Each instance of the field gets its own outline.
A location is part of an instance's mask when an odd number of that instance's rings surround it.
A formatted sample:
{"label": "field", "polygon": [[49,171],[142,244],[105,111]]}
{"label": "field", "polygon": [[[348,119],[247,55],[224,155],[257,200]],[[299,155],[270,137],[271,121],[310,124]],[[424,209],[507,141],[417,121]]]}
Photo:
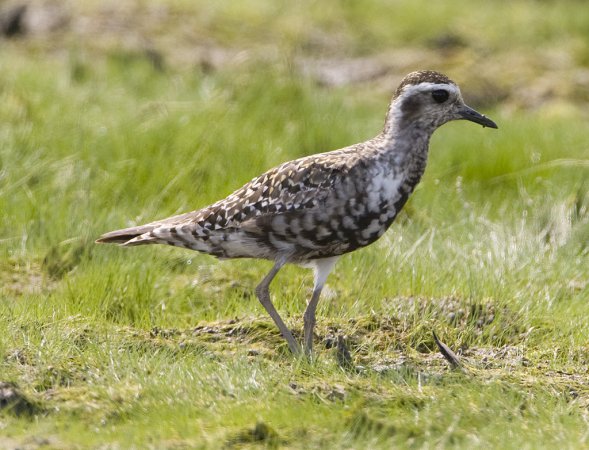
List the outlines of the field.
{"label": "field", "polygon": [[[589,445],[589,9],[583,1],[442,2],[414,1],[223,1],[32,2],[15,34],[1,39],[0,78],[0,449],[234,448],[581,448]],[[279,162],[365,140],[379,133],[392,92],[405,73],[428,68],[442,71],[459,83],[466,102],[497,122],[500,130],[488,130],[463,121],[446,125],[434,134],[425,178],[387,234],[375,244],[340,259],[319,304],[315,358],[293,358],[254,294],[255,287],[272,265],[263,261],[223,261],[185,250],[156,246],[126,249],[93,244],[101,233],[193,210],[217,200]],[[300,336],[304,308],[313,282],[309,270],[287,266],[272,284],[273,300],[289,326]],[[435,346],[432,331],[459,356],[463,368],[453,371]],[[352,364],[343,364],[335,344],[340,335],[351,353]]]}

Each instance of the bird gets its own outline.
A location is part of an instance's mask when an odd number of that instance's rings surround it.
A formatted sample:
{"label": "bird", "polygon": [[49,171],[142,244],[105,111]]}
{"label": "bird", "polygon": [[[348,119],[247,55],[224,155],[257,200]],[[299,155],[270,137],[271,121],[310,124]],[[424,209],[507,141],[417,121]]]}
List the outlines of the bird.
{"label": "bird", "polygon": [[[256,296],[274,322],[294,355],[312,355],[317,305],[327,278],[340,256],[367,246],[379,239],[393,222],[420,180],[426,167],[430,139],[434,131],[445,123],[456,120],[466,120],[490,128],[498,128],[495,122],[465,104],[458,85],[444,74],[429,69],[410,73],[401,80],[390,102],[382,131],[372,139],[337,150],[314,154],[283,163],[256,177],[223,199],[197,210],[141,225],[108,232],[97,238],[96,243],[114,243],[126,247],[150,244],[165,244],[194,250],[223,259],[254,258],[273,261],[272,267],[255,289]],[[301,346],[280,316],[270,297],[270,284],[284,264],[295,264],[314,270],[314,286],[303,316],[303,341]]]}

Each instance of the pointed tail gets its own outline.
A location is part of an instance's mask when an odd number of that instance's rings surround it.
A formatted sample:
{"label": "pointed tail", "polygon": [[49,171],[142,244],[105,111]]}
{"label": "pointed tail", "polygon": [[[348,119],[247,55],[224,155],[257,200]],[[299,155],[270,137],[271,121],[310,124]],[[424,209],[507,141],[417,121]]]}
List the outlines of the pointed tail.
{"label": "pointed tail", "polygon": [[[133,239],[151,231],[156,227],[152,224],[145,225],[133,227],[112,231],[104,234],[98,238],[95,242],[98,243],[108,243],[124,245],[124,244]],[[149,243],[148,241],[143,243]]]}
{"label": "pointed tail", "polygon": [[[148,233],[162,225],[167,224],[171,225],[194,217],[199,212],[196,211],[169,217],[165,219],[137,226],[113,231],[106,233],[99,237],[95,242],[98,243],[110,243],[129,246],[158,243],[158,239],[151,235],[145,236],[139,239],[135,239],[147,233]],[[134,242],[128,242],[132,240]]]}

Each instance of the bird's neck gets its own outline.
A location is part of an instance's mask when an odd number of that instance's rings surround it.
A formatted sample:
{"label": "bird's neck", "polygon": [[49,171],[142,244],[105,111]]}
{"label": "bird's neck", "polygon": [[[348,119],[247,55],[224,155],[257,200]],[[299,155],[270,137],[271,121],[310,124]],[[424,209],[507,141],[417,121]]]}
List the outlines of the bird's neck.
{"label": "bird's neck", "polygon": [[409,187],[410,192],[419,181],[425,170],[427,160],[429,144],[430,139],[433,132],[422,126],[418,123],[406,123],[398,127],[396,122],[387,123],[387,124],[381,133],[375,138],[377,151],[380,156],[377,158],[384,167],[388,167],[393,177],[402,176],[404,180],[403,184]]}
{"label": "bird's neck", "polygon": [[393,159],[397,164],[402,163],[406,164],[411,161],[416,161],[425,163],[428,154],[429,142],[433,131],[417,122],[411,123],[406,123],[400,126],[393,122],[388,124],[376,138],[379,142],[379,150],[383,157]]}
{"label": "bird's neck", "polygon": [[430,119],[404,111],[397,104],[392,104],[387,114],[384,125],[383,130],[381,134],[388,140],[397,140],[400,138],[410,143],[411,139],[419,138],[422,140],[429,141],[429,139],[439,125]]}
{"label": "bird's neck", "polygon": [[438,124],[431,120],[418,114],[410,108],[403,107],[404,103],[397,99],[392,101],[389,107],[382,132],[380,136],[388,150],[398,153],[421,151],[427,152],[429,141]]}

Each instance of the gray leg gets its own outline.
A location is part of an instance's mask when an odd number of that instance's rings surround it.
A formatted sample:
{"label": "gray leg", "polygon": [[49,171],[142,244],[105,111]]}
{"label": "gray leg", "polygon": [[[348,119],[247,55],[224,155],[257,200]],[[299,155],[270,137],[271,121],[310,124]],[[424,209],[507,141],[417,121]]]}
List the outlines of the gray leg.
{"label": "gray leg", "polygon": [[306,354],[311,354],[313,343],[313,332],[316,321],[315,314],[317,306],[323,287],[328,276],[339,257],[331,257],[333,258],[328,258],[316,260],[313,262],[315,273],[315,278],[313,292],[312,296],[308,304],[304,314],[304,346]]}
{"label": "gray leg", "polygon": [[313,339],[313,332],[316,321],[315,313],[322,289],[322,287],[318,288],[319,289],[314,289],[311,299],[308,304],[304,314],[304,345],[305,353],[309,355],[312,353]]}
{"label": "gray leg", "polygon": [[272,303],[270,297],[269,286],[273,279],[284,264],[284,262],[276,262],[272,269],[270,271],[256,288],[255,292],[259,300],[269,314],[280,331],[285,340],[287,341],[289,348],[293,354],[297,355],[301,353],[300,347],[291,332],[286,326]]}

